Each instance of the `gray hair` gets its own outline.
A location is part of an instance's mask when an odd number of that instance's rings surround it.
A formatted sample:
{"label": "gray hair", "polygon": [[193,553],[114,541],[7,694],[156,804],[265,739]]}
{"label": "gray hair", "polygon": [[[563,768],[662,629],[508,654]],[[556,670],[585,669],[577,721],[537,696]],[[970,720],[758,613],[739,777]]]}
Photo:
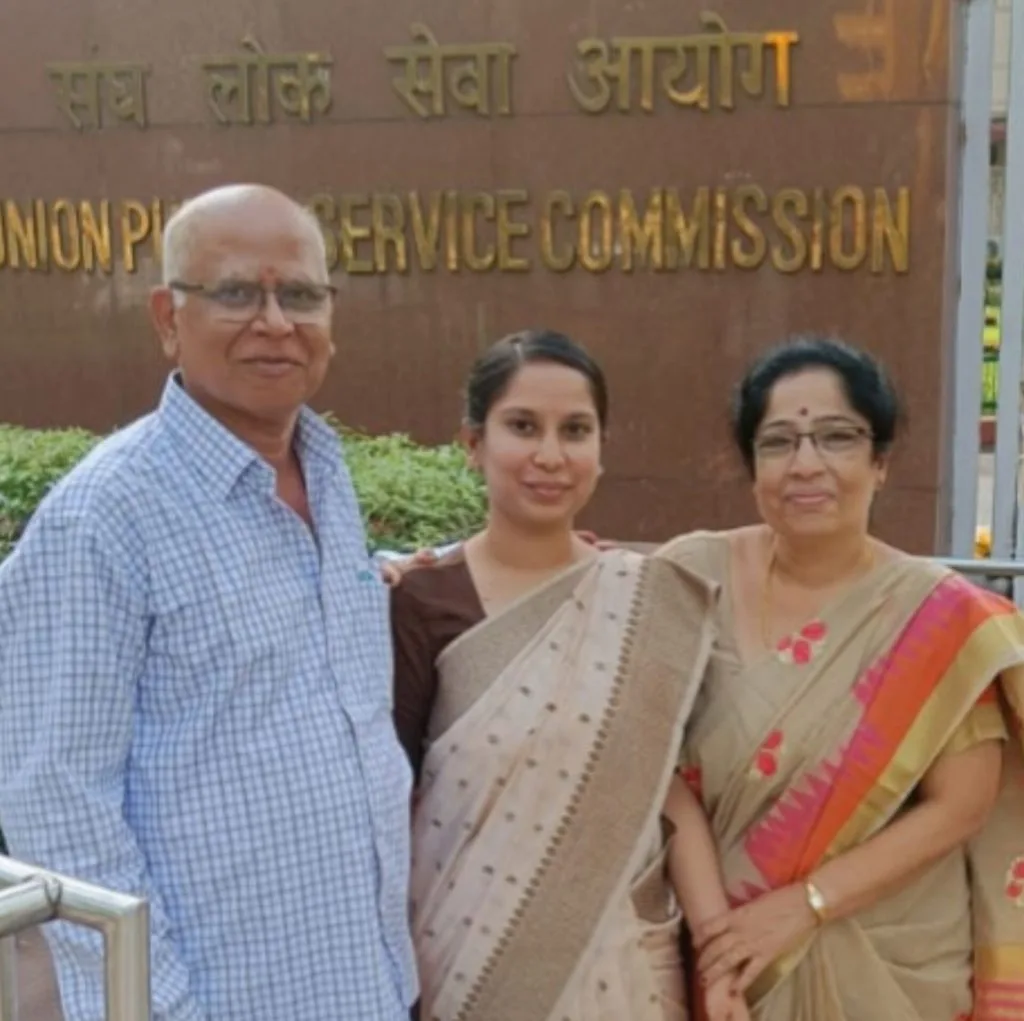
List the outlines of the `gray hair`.
{"label": "gray hair", "polygon": [[219,187],[200,194],[185,202],[169,219],[164,227],[162,241],[162,281],[165,287],[184,276],[195,246],[197,228],[202,222],[203,214],[234,206],[240,206],[259,198],[285,203],[291,207],[315,239],[326,268],[326,246],[320,222],[313,212],[276,189],[260,185],[242,184]]}

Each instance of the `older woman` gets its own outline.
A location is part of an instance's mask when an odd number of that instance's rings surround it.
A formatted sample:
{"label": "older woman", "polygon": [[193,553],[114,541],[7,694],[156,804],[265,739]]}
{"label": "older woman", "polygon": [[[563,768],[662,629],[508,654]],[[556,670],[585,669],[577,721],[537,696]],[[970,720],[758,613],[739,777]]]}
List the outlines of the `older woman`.
{"label": "older woman", "polygon": [[1024,806],[1017,729],[1009,745],[1007,719],[1019,721],[1024,705],[1024,622],[1013,606],[927,561],[909,556],[870,536],[872,502],[886,480],[898,416],[897,399],[880,366],[867,355],[832,341],[812,338],[790,343],[766,355],[741,382],[734,412],[734,438],[751,476],[762,523],[728,532],[691,534],[669,543],[659,554],[719,583],[718,644],[687,730],[684,768],[710,817],[732,910],[695,931],[702,979],[712,984],[736,967],[756,1021],[986,1021],[1024,1017]]}

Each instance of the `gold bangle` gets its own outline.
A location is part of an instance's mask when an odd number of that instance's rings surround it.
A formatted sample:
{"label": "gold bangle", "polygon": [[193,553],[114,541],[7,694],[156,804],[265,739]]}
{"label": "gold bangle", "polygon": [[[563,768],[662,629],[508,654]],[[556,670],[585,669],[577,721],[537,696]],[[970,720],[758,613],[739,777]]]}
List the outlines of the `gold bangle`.
{"label": "gold bangle", "polygon": [[811,880],[807,880],[804,884],[807,902],[814,915],[819,925],[824,924],[828,918],[828,905],[824,896],[816,885]]}

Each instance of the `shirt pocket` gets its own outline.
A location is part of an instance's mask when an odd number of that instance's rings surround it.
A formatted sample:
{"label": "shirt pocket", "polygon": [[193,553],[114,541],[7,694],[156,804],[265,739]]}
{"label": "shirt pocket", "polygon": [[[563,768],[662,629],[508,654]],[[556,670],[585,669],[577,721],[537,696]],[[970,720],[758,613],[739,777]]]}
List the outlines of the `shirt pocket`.
{"label": "shirt pocket", "polygon": [[149,643],[148,681],[143,692],[151,710],[171,714],[201,699],[222,698],[234,688],[262,686],[268,698],[283,679],[307,666],[296,659],[313,660],[322,653],[312,623],[318,619],[319,609],[315,588],[304,585],[295,564],[289,572],[262,556],[258,561],[226,564],[213,553],[201,550],[191,555],[156,555],[152,563],[152,618]]}

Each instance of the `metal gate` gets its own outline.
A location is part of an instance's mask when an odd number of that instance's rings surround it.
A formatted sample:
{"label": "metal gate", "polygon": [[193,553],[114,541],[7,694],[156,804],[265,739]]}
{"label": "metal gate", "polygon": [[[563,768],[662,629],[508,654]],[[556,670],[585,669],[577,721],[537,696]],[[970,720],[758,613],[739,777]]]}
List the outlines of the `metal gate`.
{"label": "metal gate", "polygon": [[0,857],[0,1021],[19,1021],[15,937],[21,931],[55,919],[99,931],[105,939],[105,964],[106,1021],[150,1021],[149,909],[145,901],[57,875],[4,857]]}
{"label": "metal gate", "polygon": [[[963,154],[960,179],[958,276],[959,284],[949,387],[948,469],[952,502],[949,519],[950,554],[961,559],[972,556],[977,525],[991,528],[991,554],[995,561],[1024,560],[1024,506],[1021,499],[1022,370],[1024,366],[1024,0],[963,0],[959,5],[965,47],[961,81]],[[994,240],[990,234],[990,154],[996,45],[1008,52],[1005,169],[1000,177]],[[979,412],[986,401],[994,413],[995,435],[991,521],[977,521],[980,461]],[[999,331],[997,356],[985,355],[986,275],[989,245],[1001,235],[1002,283],[997,316]],[[1024,605],[1024,579],[1017,578],[1013,587],[1017,605]]]}

